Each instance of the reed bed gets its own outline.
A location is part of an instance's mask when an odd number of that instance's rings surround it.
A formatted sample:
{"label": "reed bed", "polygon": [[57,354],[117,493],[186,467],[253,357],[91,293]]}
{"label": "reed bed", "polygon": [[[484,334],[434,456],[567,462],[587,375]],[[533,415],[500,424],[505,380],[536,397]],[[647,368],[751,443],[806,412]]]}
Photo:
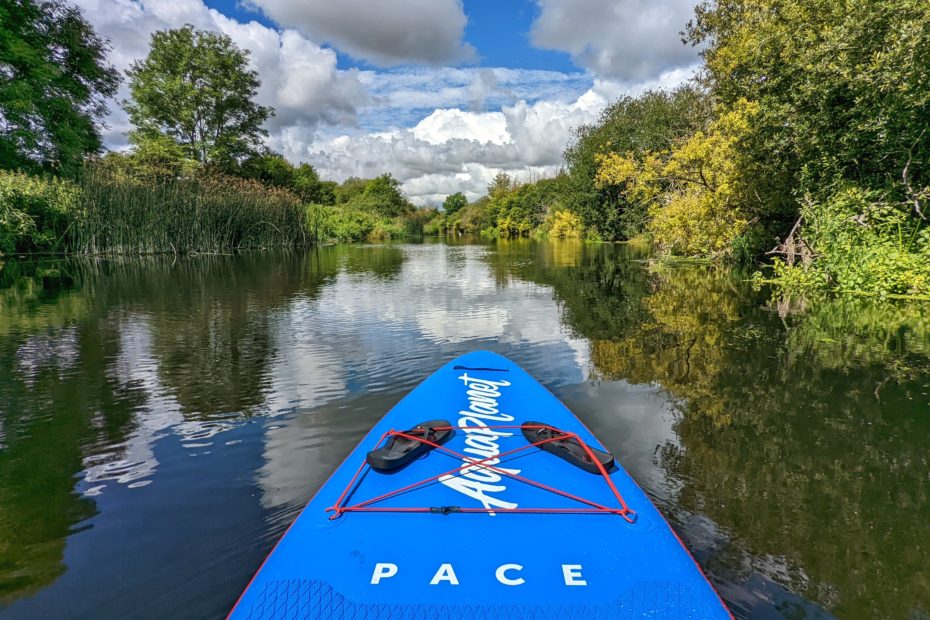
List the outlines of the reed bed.
{"label": "reed bed", "polygon": [[76,253],[100,254],[217,253],[236,250],[310,245],[312,241],[307,225],[305,207],[298,198],[289,192],[264,186],[258,182],[220,175],[161,180],[145,180],[102,166],[87,166],[81,181],[81,208],[71,231],[71,250]]}

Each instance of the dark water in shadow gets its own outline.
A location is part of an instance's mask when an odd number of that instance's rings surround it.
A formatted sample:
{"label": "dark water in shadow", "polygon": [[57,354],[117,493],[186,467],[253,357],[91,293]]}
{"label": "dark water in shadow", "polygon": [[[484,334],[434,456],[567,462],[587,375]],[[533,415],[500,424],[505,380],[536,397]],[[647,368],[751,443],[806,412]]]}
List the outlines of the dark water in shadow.
{"label": "dark water in shadow", "polygon": [[929,618],[930,606],[930,307],[835,300],[798,315],[771,303],[736,274],[708,267],[648,268],[635,247],[526,241],[485,246],[445,244],[335,247],[299,254],[4,264],[0,269],[0,618],[203,618],[223,616],[270,548],[309,497],[378,418],[431,371],[458,354],[484,347],[511,357],[561,397],[606,444],[666,513],[738,617],[764,618]]}

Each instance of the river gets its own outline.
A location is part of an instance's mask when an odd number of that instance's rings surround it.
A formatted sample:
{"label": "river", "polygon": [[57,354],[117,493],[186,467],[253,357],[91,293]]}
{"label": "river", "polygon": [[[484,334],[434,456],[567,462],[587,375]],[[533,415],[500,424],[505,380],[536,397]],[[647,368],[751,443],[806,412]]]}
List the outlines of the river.
{"label": "river", "polygon": [[628,245],[522,241],[473,244],[431,241],[418,244],[335,246],[304,253],[8,262],[0,267],[0,618],[146,619],[223,617],[269,550],[311,495],[380,416],[434,369],[457,355],[480,348],[501,352],[523,366],[578,414],[667,515],[736,616],[750,618],[930,618],[930,306],[839,299],[804,306],[770,301],[768,291],[753,291],[744,274],[702,265],[659,266],[649,263],[644,250]]}

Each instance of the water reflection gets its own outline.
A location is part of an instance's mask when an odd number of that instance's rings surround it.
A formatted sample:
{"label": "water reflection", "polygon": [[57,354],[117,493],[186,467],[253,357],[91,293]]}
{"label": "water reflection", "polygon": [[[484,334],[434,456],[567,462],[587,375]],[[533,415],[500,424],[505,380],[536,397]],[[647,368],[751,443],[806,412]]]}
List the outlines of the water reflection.
{"label": "water reflection", "polygon": [[[594,377],[662,387],[678,409],[674,438],[660,445],[656,458],[669,485],[651,489],[678,522],[699,514],[723,530],[713,561],[727,577],[726,590],[760,575],[840,616],[851,618],[926,617],[930,599],[930,576],[926,571],[930,533],[930,462],[926,449],[930,437],[930,363],[930,307],[844,300],[825,304],[799,315],[779,316],[762,294],[751,292],[740,275],[707,267],[642,269],[640,277],[613,277],[617,267],[602,266],[601,259],[592,257],[567,270],[543,268],[545,260],[513,261],[513,272],[551,284],[565,307],[564,317],[589,341]],[[796,602],[784,604],[781,613],[803,617],[819,613]],[[740,609],[749,616],[761,615],[756,601],[748,600]]]}
{"label": "water reflection", "polygon": [[339,246],[298,254],[18,263],[0,265],[0,615],[6,617],[204,617],[222,615],[283,528],[368,427],[432,369],[463,352],[486,347],[512,357],[563,398],[621,459],[670,517],[738,615],[746,617],[925,617],[930,606],[930,575],[925,571],[930,525],[930,307],[836,300],[798,313],[748,288],[742,275],[704,266],[652,267],[644,248],[519,240],[479,246],[461,241],[415,245]]}

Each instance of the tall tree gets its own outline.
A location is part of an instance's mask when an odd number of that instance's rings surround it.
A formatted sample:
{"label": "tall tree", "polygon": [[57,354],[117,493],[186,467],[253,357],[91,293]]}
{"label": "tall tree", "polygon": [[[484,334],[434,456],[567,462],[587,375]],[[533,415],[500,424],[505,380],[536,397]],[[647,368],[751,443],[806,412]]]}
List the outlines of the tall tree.
{"label": "tall tree", "polygon": [[105,101],[115,93],[119,80],[118,72],[106,63],[107,43],[97,35],[78,9],[60,0],[1,0],[0,5],[0,168],[36,171],[44,169],[66,174],[76,173],[84,156],[100,150],[101,144],[98,123],[106,113]]}
{"label": "tall tree", "polygon": [[362,195],[363,203],[370,209],[382,215],[389,217],[395,217],[414,211],[413,207],[400,189],[400,182],[387,172],[371,180],[367,185]]}
{"label": "tall tree", "polygon": [[443,209],[446,215],[453,215],[469,204],[467,198],[461,191],[447,196],[443,203]]}
{"label": "tall tree", "polygon": [[238,48],[228,36],[214,32],[196,30],[189,25],[182,28],[157,32],[152,35],[150,52],[144,60],[135,62],[127,72],[132,100],[124,103],[137,134],[148,135],[155,133],[166,134],[181,144],[193,160],[223,168],[232,168],[247,157],[254,154],[267,133],[261,126],[273,113],[272,108],[259,105],[253,100],[261,83],[256,72],[248,67],[249,52]]}
{"label": "tall tree", "polygon": [[743,98],[761,106],[753,124],[753,136],[743,147],[761,171],[754,180],[761,198],[771,204],[786,203],[793,212],[797,188],[815,192],[831,187],[836,180],[889,191],[902,198],[930,185],[930,133],[927,121],[930,116],[930,4],[925,0],[839,1],[833,0],[719,0],[701,2],[686,33],[691,42],[703,45],[704,77],[717,100],[730,108]]}
{"label": "tall tree", "polygon": [[642,205],[628,202],[615,185],[595,183],[598,168],[597,157],[604,153],[637,154],[668,149],[678,140],[686,137],[703,128],[711,117],[710,100],[704,91],[686,85],[673,91],[648,91],[637,97],[623,97],[606,108],[596,123],[580,127],[564,154],[569,174],[566,200],[568,204],[582,219],[585,225],[607,240],[619,240],[632,237],[643,232],[647,215]]}

